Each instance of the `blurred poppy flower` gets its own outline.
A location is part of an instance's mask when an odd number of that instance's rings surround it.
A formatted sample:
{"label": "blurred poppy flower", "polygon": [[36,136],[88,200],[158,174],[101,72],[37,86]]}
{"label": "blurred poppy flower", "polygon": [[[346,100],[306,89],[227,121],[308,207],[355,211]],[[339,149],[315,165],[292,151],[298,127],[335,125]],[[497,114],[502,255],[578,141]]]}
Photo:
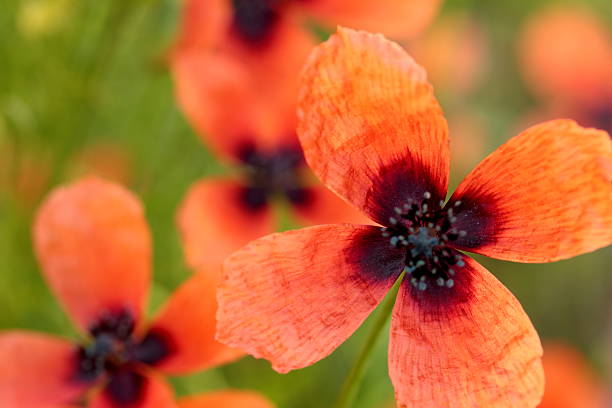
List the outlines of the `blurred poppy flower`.
{"label": "blurred poppy flower", "polygon": [[556,342],[554,343],[545,343],[544,348],[543,364],[546,380],[544,396],[538,408],[604,408],[603,386],[598,382],[595,374],[586,363],[582,355],[575,349],[565,344]]}
{"label": "blurred poppy flower", "polygon": [[[272,199],[281,198],[288,203],[299,221],[308,224],[356,221],[364,219],[357,210],[344,202],[317,182],[307,169],[295,132],[295,101],[286,101],[275,109],[273,113],[258,102],[260,96],[254,96],[250,89],[235,79],[241,76],[230,65],[223,67],[209,63],[206,55],[197,55],[175,62],[175,75],[179,99],[187,116],[193,123],[200,136],[207,138],[214,150],[237,170],[238,176],[200,180],[191,187],[182,203],[177,217],[187,261],[190,266],[220,265],[227,255],[252,240],[276,230],[276,221],[271,207]],[[222,72],[210,76],[210,71],[218,69]]]}
{"label": "blurred poppy flower", "polygon": [[175,292],[150,323],[145,323],[143,314],[150,283],[151,249],[150,235],[141,205],[133,195],[118,185],[95,178],[86,178],[53,192],[38,212],[33,234],[35,249],[46,281],[85,338],[77,345],[58,337],[20,330],[6,331],[0,334],[0,407],[31,408],[54,407],[79,401],[89,401],[89,407],[175,407],[171,389],[162,378],[162,374],[182,374],[215,366],[239,357],[242,353],[214,341],[216,303],[214,282],[208,273],[197,273]]}
{"label": "blurred poppy flower", "polygon": [[491,273],[461,251],[470,251],[501,259],[526,262],[548,262],[595,250],[612,242],[612,142],[605,132],[583,128],[568,120],[552,121],[530,128],[495,151],[471,172],[445,204],[449,165],[448,128],[423,69],[398,46],[380,36],[341,28],[330,40],[315,49],[302,73],[298,132],[309,166],[330,189],[346,198],[383,227],[345,224],[325,225],[270,235],[251,243],[228,258],[218,292],[217,339],[271,362],[276,371],[285,372],[312,364],[331,353],[362,323],[404,270],[405,274],[393,313],[389,351],[389,371],[400,407],[535,407],[540,400],[544,385],[541,359],[542,351],[538,336],[518,301]]}
{"label": "blurred poppy flower", "polygon": [[184,8],[180,35],[171,60],[178,101],[184,113],[201,138],[221,157],[240,166],[243,175],[239,179],[201,181],[192,187],[181,207],[178,219],[188,264],[195,266],[210,263],[217,264],[233,251],[253,239],[275,230],[274,219],[268,204],[273,196],[286,198],[300,221],[309,224],[360,220],[359,213],[312,180],[306,170],[295,132],[296,121],[295,117],[298,73],[315,43],[315,37],[305,26],[306,19],[311,16],[334,24],[338,22],[384,31],[400,38],[411,38],[423,29],[438,10],[440,1],[402,0],[368,1],[324,0],[299,1],[277,0],[188,0]]}
{"label": "blurred poppy flower", "polygon": [[73,158],[68,172],[77,177],[89,175],[97,176],[124,185],[128,185],[132,182],[133,176],[132,161],[125,147],[118,144],[105,142],[91,144],[86,146],[77,153]]}
{"label": "blurred poppy flower", "polygon": [[544,110],[549,116],[560,114],[576,118],[582,124],[592,126],[612,132],[612,44],[612,37],[608,28],[600,19],[587,9],[578,7],[556,7],[542,10],[528,19],[520,39],[519,48],[520,66],[527,85],[545,104]]}
{"label": "blurred poppy flower", "polygon": [[5,189],[9,196],[16,200],[19,204],[31,210],[36,203],[40,200],[46,190],[48,189],[51,177],[51,167],[52,161],[50,155],[44,152],[29,148],[18,148],[8,143],[0,148],[0,156],[3,162],[0,170],[6,171],[0,179],[0,188]]}
{"label": "blurred poppy flower", "polygon": [[241,391],[219,391],[180,398],[177,402],[177,408],[273,408],[273,406],[268,400],[257,394],[251,392]]}
{"label": "blurred poppy flower", "polygon": [[436,20],[425,32],[410,43],[408,49],[415,59],[419,61],[426,70],[430,81],[435,84],[438,92],[442,92],[450,98],[457,98],[474,90],[482,76],[485,69],[488,51],[487,37],[484,29],[474,17],[464,13],[447,14]]}

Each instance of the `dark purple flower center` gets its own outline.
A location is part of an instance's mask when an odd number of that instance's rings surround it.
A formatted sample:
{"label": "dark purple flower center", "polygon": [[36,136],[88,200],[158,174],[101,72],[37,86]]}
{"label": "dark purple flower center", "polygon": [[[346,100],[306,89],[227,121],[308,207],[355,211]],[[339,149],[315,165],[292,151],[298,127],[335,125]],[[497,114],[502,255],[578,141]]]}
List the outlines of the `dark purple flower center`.
{"label": "dark purple flower center", "polygon": [[160,334],[153,331],[148,333],[143,339],[134,337],[134,331],[135,323],[132,315],[128,311],[123,310],[103,315],[98,322],[90,328],[91,342],[78,348],[77,357],[76,377],[78,381],[93,382],[105,376],[109,379],[105,390],[111,399],[120,404],[134,403],[142,397],[145,378],[135,369],[139,364],[154,365],[169,355],[171,350],[169,341]]}
{"label": "dark purple flower center", "polygon": [[388,238],[391,246],[405,249],[404,271],[407,275],[406,279],[416,288],[422,291],[433,285],[450,289],[456,284],[454,277],[458,270],[464,266],[463,257],[450,248],[448,244],[466,235],[466,231],[460,230],[452,226],[457,220],[456,214],[461,210],[461,201],[456,201],[450,206],[444,207],[444,201],[434,202],[431,193],[425,192],[423,198],[419,203],[411,199],[401,207],[394,207],[395,214],[389,218],[387,226],[382,228],[382,233],[384,237]]}
{"label": "dark purple flower center", "polygon": [[277,23],[280,15],[278,9],[283,0],[232,0],[233,10],[233,22],[232,26],[236,33],[245,41],[252,44],[259,44],[265,42],[269,37]]}
{"label": "dark purple flower center", "polygon": [[264,207],[272,197],[278,195],[287,198],[292,204],[299,205],[307,203],[310,198],[310,191],[306,188],[303,178],[304,159],[301,149],[296,146],[282,147],[271,152],[260,151],[250,146],[241,151],[239,156],[244,166],[246,177],[246,186],[243,192],[243,201],[250,208],[255,210]]}
{"label": "dark purple flower center", "polygon": [[592,118],[592,125],[599,129],[606,130],[612,137],[612,100],[609,104],[601,106],[593,110],[591,114]]}

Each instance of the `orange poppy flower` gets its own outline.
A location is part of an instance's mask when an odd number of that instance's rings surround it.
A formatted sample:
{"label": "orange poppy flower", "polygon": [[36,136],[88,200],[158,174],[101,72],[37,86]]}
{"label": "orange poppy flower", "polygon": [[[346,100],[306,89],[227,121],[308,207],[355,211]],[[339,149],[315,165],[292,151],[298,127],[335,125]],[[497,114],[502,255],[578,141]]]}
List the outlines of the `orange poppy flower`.
{"label": "orange poppy flower", "polygon": [[546,110],[576,118],[582,124],[592,126],[612,132],[612,84],[609,80],[612,76],[612,36],[607,26],[591,11],[582,7],[557,7],[544,9],[530,17],[520,38],[519,48],[520,66],[524,77],[531,90],[544,101],[547,106]]}
{"label": "orange poppy flower", "polygon": [[39,209],[33,233],[35,248],[46,281],[85,339],[77,345],[61,338],[40,333],[17,330],[0,333],[0,405],[4,408],[29,408],[56,407],[87,399],[89,407],[132,408],[175,407],[173,392],[163,379],[162,374],[182,374],[211,367],[238,358],[242,353],[214,341],[216,300],[215,295],[215,281],[211,281],[210,274],[202,272],[195,274],[175,292],[150,323],[145,323],[143,313],[150,284],[151,254],[150,234],[144,218],[142,206],[133,195],[118,185],[95,178],[87,178],[55,191]]}
{"label": "orange poppy flower", "polygon": [[219,155],[232,163],[241,165],[245,176],[240,180],[221,180],[201,181],[192,187],[181,207],[178,219],[188,264],[192,266],[220,263],[234,250],[251,240],[275,230],[274,219],[268,205],[270,196],[284,196],[300,221],[309,224],[361,220],[359,213],[325,189],[309,180],[295,133],[295,117],[298,73],[315,43],[315,37],[305,26],[306,19],[312,17],[334,24],[338,22],[379,30],[401,38],[411,38],[433,18],[439,6],[440,0],[369,0],[357,2],[342,0],[289,1],[285,0],[186,0],[180,36],[171,58],[177,98],[184,113],[201,138]]}
{"label": "orange poppy flower", "polygon": [[545,393],[539,408],[604,408],[603,388],[592,371],[588,366],[580,353],[571,347],[562,343],[545,343],[544,348],[543,364],[546,377]]}
{"label": "orange poppy flower", "polygon": [[[201,55],[177,60],[175,68],[179,97],[188,116],[193,122],[200,135],[216,134],[224,137],[211,139],[212,147],[240,171],[240,177],[201,180],[191,187],[179,209],[178,220],[187,262],[191,267],[220,265],[227,255],[251,240],[275,231],[276,225],[270,199],[281,197],[290,205],[299,221],[309,224],[363,220],[359,212],[320,185],[309,175],[295,133],[295,102],[286,103],[285,107],[276,109],[278,116],[260,111],[261,105],[250,95],[247,87],[241,87],[231,68],[223,69],[224,80],[207,73],[220,67],[207,62],[208,57]],[[213,124],[212,128],[198,123]],[[203,112],[208,115],[205,120],[202,116]]]}
{"label": "orange poppy flower", "polygon": [[424,71],[403,49],[381,36],[341,28],[327,42],[315,49],[302,72],[298,132],[308,164],[325,184],[384,227],[343,224],[318,226],[269,235],[251,243],[228,258],[218,291],[217,338],[224,343],[247,351],[256,357],[268,359],[279,373],[305,367],[327,356],[347,338],[374,309],[404,270],[405,274],[393,312],[389,353],[389,371],[400,407],[535,407],[540,400],[544,385],[541,361],[542,349],[536,332],[518,301],[490,272],[461,251],[474,252],[502,259],[526,262],[549,262],[605,247],[612,239],[612,142],[605,132],[583,128],[568,120],[551,121],[528,129],[495,151],[470,173],[446,203],[449,162],[448,132],[445,120]]}

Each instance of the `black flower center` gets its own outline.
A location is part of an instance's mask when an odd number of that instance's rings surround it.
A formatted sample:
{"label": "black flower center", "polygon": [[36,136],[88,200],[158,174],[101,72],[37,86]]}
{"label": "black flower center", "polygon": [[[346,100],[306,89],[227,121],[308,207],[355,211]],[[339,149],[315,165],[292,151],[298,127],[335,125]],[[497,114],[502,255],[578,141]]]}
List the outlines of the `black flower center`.
{"label": "black flower center", "polygon": [[296,205],[305,204],[310,198],[310,194],[304,183],[302,172],[304,165],[303,153],[299,147],[288,146],[280,148],[270,152],[259,151],[252,147],[245,148],[239,155],[244,165],[246,176],[246,186],[243,192],[243,200],[249,208],[254,209],[263,208],[274,195],[283,196]]}
{"label": "black flower center", "polygon": [[402,206],[394,209],[395,215],[389,218],[388,226],[382,228],[382,235],[388,238],[391,245],[397,248],[405,248],[405,265],[404,270],[413,286],[422,291],[433,285],[450,289],[455,285],[454,277],[458,270],[465,265],[462,256],[451,250],[448,244],[466,235],[466,231],[460,231],[453,227],[453,223],[457,220],[456,215],[461,207],[461,201],[455,202],[452,206],[444,208],[444,202],[434,202],[430,193],[426,191],[420,203],[410,200]]}
{"label": "black flower center", "polygon": [[279,19],[278,7],[281,0],[232,0],[233,10],[233,22],[232,26],[236,33],[240,35],[242,39],[250,43],[255,44],[264,42],[270,35]]}
{"label": "black flower center", "polygon": [[592,114],[592,125],[599,129],[605,130],[612,135],[612,100],[609,104],[601,106],[593,110]]}
{"label": "black flower center", "polygon": [[135,368],[141,364],[153,365],[167,357],[171,350],[169,341],[161,334],[153,331],[148,333],[144,338],[134,338],[134,332],[135,324],[133,316],[126,310],[121,310],[103,315],[98,322],[90,328],[91,342],[78,348],[76,363],[76,379],[85,382],[93,382],[105,376],[109,379],[105,389],[111,398],[118,403],[129,403],[137,401],[141,398],[145,379]]}

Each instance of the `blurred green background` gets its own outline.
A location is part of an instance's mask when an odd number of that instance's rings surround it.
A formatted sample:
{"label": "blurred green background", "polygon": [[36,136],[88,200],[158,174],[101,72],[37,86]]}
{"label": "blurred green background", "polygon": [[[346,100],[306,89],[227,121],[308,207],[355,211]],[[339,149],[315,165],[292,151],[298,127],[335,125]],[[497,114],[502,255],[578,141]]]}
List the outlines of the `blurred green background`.
{"label": "blurred green background", "polygon": [[[76,176],[75,159],[88,146],[115,145],[128,158],[127,185],[143,199],[154,240],[154,286],[150,310],[154,310],[190,273],[184,264],[173,215],[189,184],[204,176],[223,173],[224,169],[199,141],[175,105],[171,81],[165,58],[175,36],[181,4],[176,0],[3,0],[0,4],[0,240],[0,329],[25,328],[74,337],[74,330],[42,280],[31,250],[30,227],[34,210],[49,189]],[[543,339],[564,339],[581,349],[603,378],[611,377],[612,307],[612,250],[608,248],[569,260],[545,265],[523,265],[477,258],[512,290],[525,308]],[[458,107],[482,117],[486,128],[483,155],[491,151],[519,129],[524,116],[538,104],[521,80],[516,61],[516,37],[528,13],[551,1],[481,0],[455,0],[444,3],[442,15],[464,12],[472,16],[482,28],[487,41],[486,63],[475,90],[458,98],[439,93],[443,106],[450,111]],[[327,407],[334,399],[374,319],[370,318],[350,340],[323,362],[283,377],[273,372],[268,363],[250,358],[215,370],[172,380],[178,395],[206,390],[233,387],[259,390],[283,407]],[[392,388],[386,372],[386,339],[380,339],[358,395],[357,407],[380,407],[392,402]],[[612,3],[607,0],[592,0],[587,2],[611,27]],[[454,186],[467,170],[457,168]],[[283,225],[292,226],[292,220],[284,220]]]}

